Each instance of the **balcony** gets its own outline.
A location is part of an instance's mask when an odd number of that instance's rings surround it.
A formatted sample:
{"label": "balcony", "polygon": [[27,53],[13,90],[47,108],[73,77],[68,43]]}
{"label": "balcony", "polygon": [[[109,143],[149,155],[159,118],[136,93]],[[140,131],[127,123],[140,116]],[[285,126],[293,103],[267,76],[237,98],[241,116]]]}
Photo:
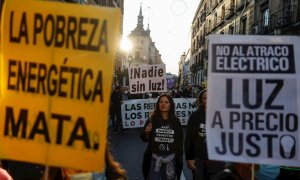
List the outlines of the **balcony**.
{"label": "balcony", "polygon": [[281,9],[270,15],[270,17],[266,22],[266,19],[263,19],[256,22],[254,24],[252,27],[251,34],[273,34],[275,28],[276,29],[281,29],[292,25],[300,22],[300,16],[298,11],[297,13],[297,6],[293,5],[289,5],[291,6],[286,6]]}
{"label": "balcony", "polygon": [[[237,6],[236,11],[240,11],[244,9],[244,5],[246,8],[249,4],[249,2],[247,1],[241,1],[241,2],[237,4]],[[246,3],[246,4],[245,5],[245,3]]]}
{"label": "balcony", "polygon": [[297,18],[297,6],[295,6],[289,5],[291,6],[287,6],[274,13],[271,15],[274,28],[280,28],[293,24],[298,20],[299,22],[299,15]]}
{"label": "balcony", "polygon": [[194,73],[196,72],[196,64],[192,64],[190,68],[190,71]]}

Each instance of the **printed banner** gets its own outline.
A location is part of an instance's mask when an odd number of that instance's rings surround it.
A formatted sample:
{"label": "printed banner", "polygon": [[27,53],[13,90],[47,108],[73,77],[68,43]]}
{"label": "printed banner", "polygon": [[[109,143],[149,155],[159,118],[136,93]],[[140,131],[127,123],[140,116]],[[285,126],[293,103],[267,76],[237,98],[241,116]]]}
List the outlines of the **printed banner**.
{"label": "printed banner", "polygon": [[[155,108],[157,100],[157,98],[150,98],[148,99],[141,99],[129,100],[123,101],[122,106],[121,104],[122,120],[123,128],[133,128],[144,127],[144,125],[147,120]],[[187,125],[188,120],[192,112],[196,111],[197,108],[196,103],[196,98],[173,98],[175,105],[176,116],[180,119],[182,125]]]}
{"label": "printed banner", "polygon": [[250,163],[263,164],[269,164],[291,166],[300,166],[300,146],[299,139],[300,135],[299,126],[299,101],[300,99],[299,78],[300,65],[298,60],[300,59],[300,38],[295,36],[232,36],[210,35],[209,40],[208,102],[206,122],[207,124],[207,136],[209,159]]}
{"label": "printed banner", "polygon": [[77,169],[102,171],[104,167],[108,113],[115,53],[119,36],[120,16],[120,10],[116,9],[56,2],[23,0],[10,0],[5,2],[2,24],[2,46],[0,106],[0,158],[37,163],[53,166],[73,168]]}
{"label": "printed banner", "polygon": [[143,93],[154,92],[167,92],[167,86],[166,75],[165,64],[156,64],[154,65],[148,65],[132,66],[128,68],[129,82],[130,93],[133,94]]}

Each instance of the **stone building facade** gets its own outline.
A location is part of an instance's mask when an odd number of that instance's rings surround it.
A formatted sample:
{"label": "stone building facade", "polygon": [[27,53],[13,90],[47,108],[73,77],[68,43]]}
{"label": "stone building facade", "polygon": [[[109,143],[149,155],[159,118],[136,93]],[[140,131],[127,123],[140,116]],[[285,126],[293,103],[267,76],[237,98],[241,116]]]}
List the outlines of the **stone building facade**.
{"label": "stone building facade", "polygon": [[128,55],[129,60],[131,65],[137,65],[135,66],[146,64],[161,64],[163,63],[159,52],[155,45],[155,42],[153,42],[151,37],[150,34],[149,24],[148,23],[147,28],[145,31],[143,21],[144,17],[142,13],[142,6],[140,6],[139,14],[137,20],[137,25],[134,29],[128,36],[128,38],[131,42],[133,46],[131,50]]}
{"label": "stone building facade", "polygon": [[254,10],[254,0],[204,0],[200,2],[200,3],[194,16],[192,24],[191,47],[191,64],[190,68],[191,74],[191,80],[194,85],[200,85],[207,81],[208,55],[208,36],[211,34],[240,34],[247,35],[251,34],[251,28],[253,24]]}
{"label": "stone building facade", "polygon": [[147,25],[147,29],[144,28],[144,17],[142,11],[142,6],[140,6],[139,15],[138,13],[137,20],[137,25],[131,32],[128,36],[127,36],[131,43],[132,43],[132,47],[130,51],[125,54],[123,54],[122,61],[122,67],[118,74],[119,78],[119,81],[120,85],[124,86],[128,86],[128,75],[127,70],[129,66],[136,66],[148,64],[163,64],[159,51],[156,47],[150,35],[151,30],[150,32],[149,24]]}
{"label": "stone building facade", "polygon": [[192,83],[196,85],[199,85],[207,81],[208,55],[208,38],[209,34],[222,34],[229,35],[233,34],[246,35],[300,35],[300,0],[202,0],[199,5],[193,19],[192,25],[191,46],[191,54],[190,67]]}
{"label": "stone building facade", "polygon": [[255,6],[255,12],[254,17],[255,21],[253,25],[252,24],[252,29],[251,33],[255,35],[259,34],[262,35],[300,35],[300,0],[262,0],[260,1],[256,1]]}

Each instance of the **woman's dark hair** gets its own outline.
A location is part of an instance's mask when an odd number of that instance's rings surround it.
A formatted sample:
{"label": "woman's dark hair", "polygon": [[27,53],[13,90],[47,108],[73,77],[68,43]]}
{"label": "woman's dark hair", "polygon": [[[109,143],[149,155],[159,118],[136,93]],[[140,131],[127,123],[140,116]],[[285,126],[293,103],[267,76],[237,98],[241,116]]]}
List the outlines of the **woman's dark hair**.
{"label": "woman's dark hair", "polygon": [[197,100],[198,108],[203,107],[203,105],[202,98],[205,92],[207,92],[207,90],[205,89],[201,91],[198,95]]}
{"label": "woman's dark hair", "polygon": [[170,104],[170,109],[168,114],[168,118],[172,120],[172,119],[176,118],[175,111],[175,106],[173,98],[168,94],[164,94],[166,93],[162,94],[161,94],[158,99],[156,103],[155,109],[153,114],[152,117],[153,118],[157,119],[161,119],[162,118],[160,109],[159,108],[159,103],[162,97],[166,97],[169,100]]}

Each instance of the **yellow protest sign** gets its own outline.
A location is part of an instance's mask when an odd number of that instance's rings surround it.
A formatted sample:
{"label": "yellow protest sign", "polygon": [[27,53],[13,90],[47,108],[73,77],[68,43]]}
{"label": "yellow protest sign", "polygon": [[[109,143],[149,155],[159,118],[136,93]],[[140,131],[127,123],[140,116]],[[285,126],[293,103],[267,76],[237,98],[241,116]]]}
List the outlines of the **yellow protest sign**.
{"label": "yellow protest sign", "polygon": [[110,8],[54,2],[26,0],[8,0],[4,6],[1,26],[2,46],[1,70],[0,113],[0,158],[17,160],[78,169],[103,171],[104,167],[108,113],[115,54],[120,33],[120,10],[116,8]]}

